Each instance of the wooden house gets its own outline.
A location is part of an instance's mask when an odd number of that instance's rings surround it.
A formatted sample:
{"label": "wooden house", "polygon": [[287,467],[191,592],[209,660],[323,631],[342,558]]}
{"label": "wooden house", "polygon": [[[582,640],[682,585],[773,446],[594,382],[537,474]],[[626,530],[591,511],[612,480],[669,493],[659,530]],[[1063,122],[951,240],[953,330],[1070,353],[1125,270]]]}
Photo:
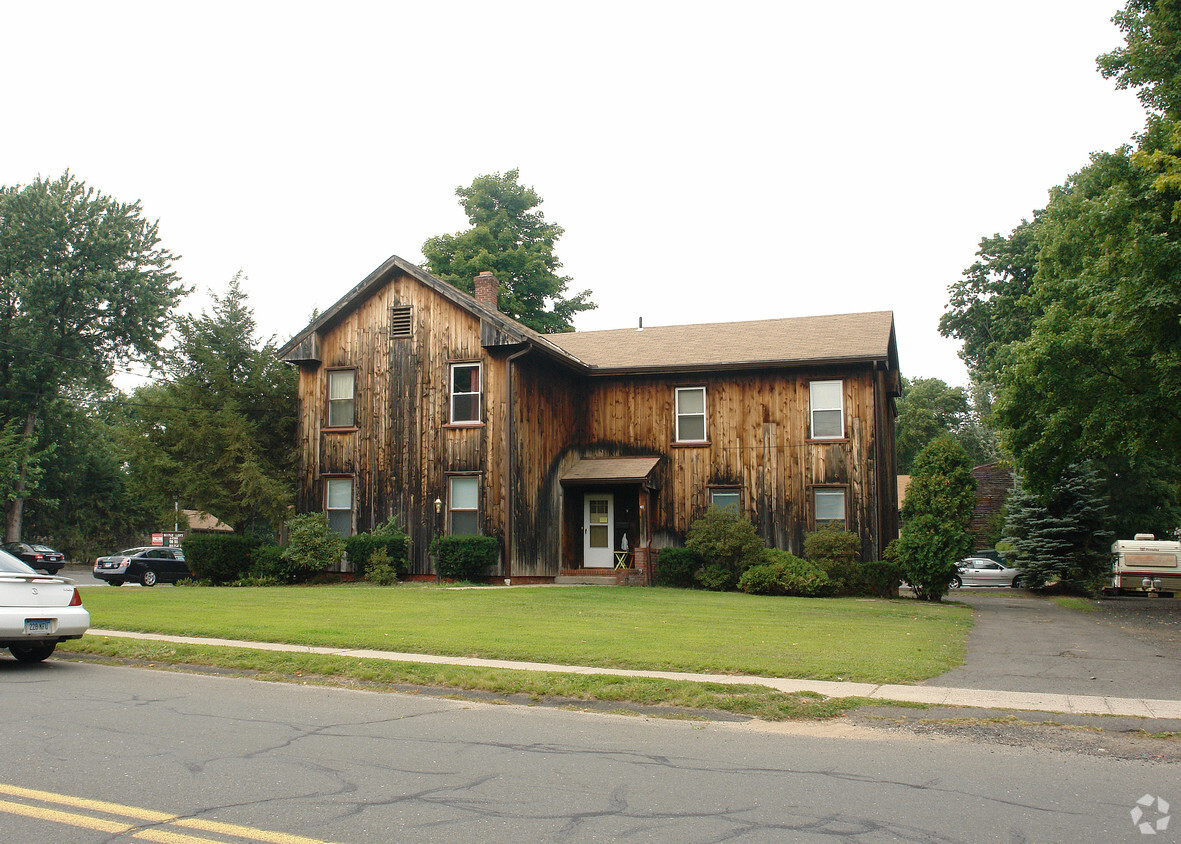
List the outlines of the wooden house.
{"label": "wooden house", "polygon": [[334,530],[354,534],[394,517],[411,535],[412,574],[431,575],[430,542],[439,533],[478,533],[498,537],[503,552],[496,576],[521,581],[554,579],[565,572],[610,572],[622,560],[649,577],[658,548],[682,544],[690,525],[713,504],[747,513],[769,545],[801,553],[804,533],[826,523],[841,526],[860,535],[863,559],[878,559],[898,529],[893,405],[901,384],[892,314],[888,312],[540,335],[497,310],[497,283],[490,273],[477,276],[474,297],[393,256],[279,350],[279,355],[299,368],[300,512],[325,511]]}

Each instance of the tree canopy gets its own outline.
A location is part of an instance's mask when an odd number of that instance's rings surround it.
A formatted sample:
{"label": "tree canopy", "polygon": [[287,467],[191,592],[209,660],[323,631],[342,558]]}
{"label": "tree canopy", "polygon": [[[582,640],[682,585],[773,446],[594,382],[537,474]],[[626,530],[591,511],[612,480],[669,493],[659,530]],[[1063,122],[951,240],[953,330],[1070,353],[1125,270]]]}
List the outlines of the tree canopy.
{"label": "tree canopy", "polygon": [[224,295],[214,295],[212,312],[178,318],[176,329],[177,346],[167,354],[165,370],[170,380],[136,390],[132,411],[143,437],[159,454],[141,454],[145,468],[155,462],[157,483],[191,508],[213,514],[238,531],[269,531],[284,519],[292,494],[294,466],[295,372],[277,358],[274,340],[260,341],[239,273],[233,277]]}
{"label": "tree canopy", "polygon": [[[116,361],[156,359],[171,310],[186,292],[171,268],[175,256],[160,246],[157,223],[144,220],[139,203],[123,203],[90,188],[67,172],[58,179],[37,179],[28,185],[0,187],[0,428],[16,423],[24,440],[23,454],[50,460],[41,425],[57,402],[76,402],[88,394],[108,390]],[[8,539],[20,538],[25,497],[33,491],[35,461],[24,459],[9,485],[5,532]]]}
{"label": "tree canopy", "polygon": [[538,207],[543,201],[533,188],[518,184],[519,171],[514,169],[503,173],[477,176],[470,186],[455,189],[471,225],[468,231],[429,238],[421,247],[430,271],[465,292],[472,293],[474,277],[484,271],[492,271],[500,283],[498,307],[504,313],[541,333],[559,333],[573,330],[572,320],[577,313],[598,307],[589,300],[592,291],[586,290],[572,296],[565,295],[571,278],[556,274],[562,265],[555,253],[555,244],[564,232],[560,226],[547,221]]}
{"label": "tree canopy", "polygon": [[995,437],[984,425],[976,412],[968,390],[962,387],[951,387],[939,378],[918,378],[911,380],[903,378],[902,391],[897,403],[896,440],[899,472],[905,474],[909,472],[916,457],[926,445],[943,435],[951,435],[960,443],[971,462],[976,465],[995,459],[997,455]]}

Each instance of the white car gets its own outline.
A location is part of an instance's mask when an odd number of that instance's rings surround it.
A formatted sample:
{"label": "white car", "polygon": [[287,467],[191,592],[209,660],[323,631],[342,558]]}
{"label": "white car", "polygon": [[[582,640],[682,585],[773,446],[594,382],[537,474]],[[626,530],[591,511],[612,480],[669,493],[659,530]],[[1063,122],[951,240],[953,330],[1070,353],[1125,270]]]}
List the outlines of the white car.
{"label": "white car", "polygon": [[979,586],[1020,587],[1022,583],[1022,571],[985,557],[969,557],[957,562],[957,573],[951,578],[951,588],[958,588],[962,586]]}
{"label": "white car", "polygon": [[89,613],[83,608],[80,594],[71,581],[61,577],[40,574],[7,552],[0,551],[0,648],[7,648],[16,659],[23,662],[39,662],[49,657],[61,640],[81,638],[90,625]]}

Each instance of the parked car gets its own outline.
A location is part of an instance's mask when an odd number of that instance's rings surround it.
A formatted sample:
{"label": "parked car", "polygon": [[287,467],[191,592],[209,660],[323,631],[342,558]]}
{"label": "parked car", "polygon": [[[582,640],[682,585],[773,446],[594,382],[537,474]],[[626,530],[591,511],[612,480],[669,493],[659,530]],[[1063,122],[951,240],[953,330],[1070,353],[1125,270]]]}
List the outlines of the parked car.
{"label": "parked car", "polygon": [[65,555],[45,545],[22,543],[24,542],[11,542],[0,545],[0,549],[18,558],[32,568],[52,575],[58,573],[65,565]]}
{"label": "parked car", "polygon": [[1022,571],[995,560],[983,557],[969,557],[957,562],[957,572],[952,578],[950,585],[954,588],[965,586],[990,586],[1019,587],[1022,583]]}
{"label": "parked car", "polygon": [[181,548],[149,546],[126,549],[117,554],[98,558],[93,571],[94,577],[115,586],[130,582],[137,582],[144,586],[153,586],[160,582],[174,582],[191,577]]}
{"label": "parked car", "polygon": [[0,648],[7,648],[16,659],[23,662],[39,662],[49,657],[61,640],[81,638],[90,625],[89,613],[83,608],[80,594],[71,581],[64,578],[39,573],[11,554],[0,550]]}

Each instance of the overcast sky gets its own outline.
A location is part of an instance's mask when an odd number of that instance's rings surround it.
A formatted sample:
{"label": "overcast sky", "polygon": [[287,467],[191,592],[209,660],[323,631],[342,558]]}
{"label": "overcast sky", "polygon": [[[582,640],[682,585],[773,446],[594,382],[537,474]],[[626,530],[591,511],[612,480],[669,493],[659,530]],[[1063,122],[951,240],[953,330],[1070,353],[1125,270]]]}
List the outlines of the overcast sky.
{"label": "overcast sky", "polygon": [[426,237],[467,228],[454,191],[480,174],[513,169],[544,198],[543,212],[567,231],[556,249],[575,291],[589,288],[600,308],[577,319],[579,330],[752,319],[887,309],[895,313],[903,374],[966,383],[956,344],[937,335],[948,287],[972,261],[981,236],[1012,230],[1095,151],[1117,148],[1142,127],[1145,117],[1134,96],[1099,76],[1093,59],[1123,43],[1110,18],[1122,4],[1113,0],[992,0],[986,2],[601,2],[339,2],[330,3],[11,2],[0,5],[5,126],[0,133],[0,185],[71,173],[120,200],[140,200],[194,292],[185,307],[200,312],[240,268],[262,333],[284,341],[394,253],[418,264]]}

